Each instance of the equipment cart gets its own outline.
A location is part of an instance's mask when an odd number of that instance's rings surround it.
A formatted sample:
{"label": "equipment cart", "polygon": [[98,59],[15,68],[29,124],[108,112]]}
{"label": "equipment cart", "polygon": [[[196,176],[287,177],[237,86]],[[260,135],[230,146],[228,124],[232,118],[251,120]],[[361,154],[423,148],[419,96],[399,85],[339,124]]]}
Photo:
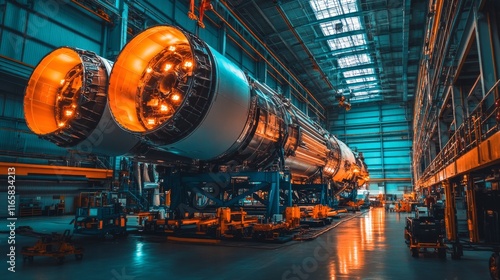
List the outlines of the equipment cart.
{"label": "equipment cart", "polygon": [[76,260],[81,260],[83,257],[83,248],[77,247],[70,243],[71,236],[69,230],[65,230],[63,234],[52,233],[52,235],[44,236],[39,239],[33,247],[23,247],[22,250],[23,260],[26,261],[26,260],[33,261],[35,256],[46,256],[56,258],[61,265],[64,261],[66,255],[75,255]]}
{"label": "equipment cart", "polygon": [[421,250],[434,249],[440,258],[446,258],[446,253],[447,247],[444,242],[444,227],[443,220],[432,217],[425,216],[416,218],[407,217],[405,231],[405,241],[409,247],[413,257],[418,257]]}

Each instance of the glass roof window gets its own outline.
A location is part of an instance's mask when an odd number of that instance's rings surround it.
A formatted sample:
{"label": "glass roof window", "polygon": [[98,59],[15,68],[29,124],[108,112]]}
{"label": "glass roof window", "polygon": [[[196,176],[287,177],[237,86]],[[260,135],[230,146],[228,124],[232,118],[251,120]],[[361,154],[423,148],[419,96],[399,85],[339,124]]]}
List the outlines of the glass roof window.
{"label": "glass roof window", "polygon": [[368,54],[359,54],[357,55],[352,55],[339,58],[337,61],[340,67],[343,68],[357,66],[370,63],[373,62]]}
{"label": "glass roof window", "polygon": [[379,89],[370,89],[368,90],[360,91],[356,92],[352,92],[354,99],[361,99],[367,96],[377,96],[380,94],[381,90]]}
{"label": "glass roof window", "polygon": [[359,69],[342,72],[345,78],[350,78],[358,76],[367,75],[371,75],[375,73],[375,72],[373,68],[367,68],[363,69]]}
{"label": "glass roof window", "polygon": [[353,101],[358,101],[365,100],[373,98],[373,95],[368,94],[367,92],[363,92],[362,94],[354,96],[350,101],[352,102]]}
{"label": "glass roof window", "polygon": [[373,83],[357,85],[352,85],[348,86],[349,89],[354,91],[357,90],[364,89],[366,90],[373,89],[378,86],[376,82],[371,82]]}
{"label": "glass roof window", "polygon": [[[348,16],[350,14],[359,12],[358,0],[309,0],[309,3],[314,13],[317,20],[322,20],[319,24],[324,36],[338,37],[336,38],[325,38],[328,45],[332,52],[332,57],[337,58],[338,65],[345,79],[344,81],[347,85],[346,89],[352,93],[351,97],[355,100],[368,100],[374,97],[380,98],[380,89],[374,68],[362,68],[362,66],[369,67],[369,64],[373,63],[372,58],[369,53],[370,46],[367,44],[368,40],[366,34],[347,35],[348,32],[357,33],[363,33],[364,28],[362,18],[358,16]],[[355,70],[342,71],[342,68],[349,68],[349,67],[361,68]],[[327,20],[333,17],[337,17],[328,22]],[[366,49],[366,53],[362,52]],[[356,55],[352,54],[355,51]]]}
{"label": "glass roof window", "polygon": [[344,49],[357,46],[361,46],[366,45],[366,35],[364,34],[360,34],[356,35],[348,36],[332,39],[331,39],[327,41],[332,51],[336,50],[343,49]]}
{"label": "glass roof window", "polygon": [[320,27],[324,35],[327,36],[341,33],[350,31],[354,31],[361,30],[362,28],[359,17],[348,17],[350,18],[345,18],[340,20],[330,21],[331,22],[320,23]]}
{"label": "glass roof window", "polygon": [[347,84],[364,83],[377,80],[376,79],[376,78],[372,76],[368,77],[358,78],[351,79],[347,79],[345,80]]}
{"label": "glass roof window", "polygon": [[357,0],[310,0],[309,3],[315,14],[318,20],[326,18],[331,17],[337,16],[354,12],[357,12],[358,10]]}

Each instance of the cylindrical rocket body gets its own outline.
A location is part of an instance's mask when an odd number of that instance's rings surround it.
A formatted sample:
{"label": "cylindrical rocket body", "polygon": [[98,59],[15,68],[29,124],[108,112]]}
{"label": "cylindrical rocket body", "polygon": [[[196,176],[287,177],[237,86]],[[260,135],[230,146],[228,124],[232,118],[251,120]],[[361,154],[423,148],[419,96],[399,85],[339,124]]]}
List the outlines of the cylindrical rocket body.
{"label": "cylindrical rocket body", "polygon": [[232,164],[255,170],[264,170],[274,165],[288,166],[296,179],[305,179],[320,174],[339,182],[352,180],[358,166],[355,155],[347,146],[317,124],[273,90],[248,77],[234,64],[194,35],[172,26],[161,25],[150,28],[139,34],[127,44],[117,58],[111,74],[108,97],[112,116],[123,129],[136,134],[160,149],[179,155],[209,163]]}
{"label": "cylindrical rocket body", "polygon": [[214,86],[214,93],[212,99],[205,116],[190,134],[176,142],[162,146],[166,150],[187,157],[202,160],[210,160],[230,151],[234,143],[237,143],[245,128],[245,124],[249,116],[250,104],[250,93],[246,77],[243,72],[226,58],[210,49],[214,63],[220,67],[214,69],[214,77],[219,77]]}

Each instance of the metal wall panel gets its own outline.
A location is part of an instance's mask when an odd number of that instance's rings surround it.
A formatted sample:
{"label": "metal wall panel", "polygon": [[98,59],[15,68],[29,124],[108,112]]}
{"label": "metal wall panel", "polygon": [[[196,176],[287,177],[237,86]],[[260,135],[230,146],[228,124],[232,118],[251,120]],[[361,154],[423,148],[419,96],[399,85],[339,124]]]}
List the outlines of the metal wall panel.
{"label": "metal wall panel", "polygon": [[277,82],[274,78],[274,77],[268,75],[266,79],[266,86],[267,84],[270,88],[274,89],[277,88],[278,84]]}
{"label": "metal wall panel", "polygon": [[[34,10],[39,13],[56,21],[55,25],[58,25],[67,31],[71,30],[75,31],[79,31],[81,35],[95,38],[93,39],[99,41],[101,37],[94,37],[95,33],[93,32],[100,33],[101,31],[102,19],[95,16],[84,11],[75,4],[69,1],[53,3],[56,5],[46,5],[46,3],[56,1],[35,1],[35,5]],[[42,29],[46,26],[42,24],[38,24]],[[50,23],[47,23],[47,28],[48,26]]]}
{"label": "metal wall panel", "polygon": [[373,137],[377,138],[381,137],[380,132],[380,125],[376,125],[371,127],[366,126],[362,127],[357,127],[358,124],[350,121],[346,121],[348,127],[343,134],[346,139],[349,139],[350,134],[351,135],[364,135],[363,139],[369,138],[373,138]]}
{"label": "metal wall panel", "polygon": [[[30,131],[25,123],[21,95],[15,96],[5,93],[0,93],[0,153],[2,156],[2,160],[7,160],[12,161],[13,157],[18,162],[22,161],[28,163],[37,163],[28,159],[25,161],[18,159],[19,155],[28,154],[35,155],[40,158],[45,154],[60,155],[66,155],[67,151],[46,140],[41,139]],[[44,160],[39,163],[48,163]]]}
{"label": "metal wall panel", "polygon": [[237,64],[237,65],[241,65],[241,51],[238,47],[233,41],[229,40],[227,40],[225,56],[231,58],[231,60]]}
{"label": "metal wall panel", "polygon": [[50,51],[57,47],[69,45],[94,51],[100,54],[102,43],[102,19],[87,14],[74,6],[76,4],[53,1],[33,1],[34,5],[32,8],[27,5],[16,4],[12,2],[7,2],[4,23],[2,28],[2,43],[0,49],[0,54],[28,64],[35,65],[44,56]]}
{"label": "metal wall panel", "polygon": [[219,35],[223,33],[220,30],[215,27],[211,25],[206,25],[206,28],[202,29],[199,30],[199,36],[209,45],[213,48],[220,52],[221,52],[221,47]]}
{"label": "metal wall panel", "polygon": [[11,59],[21,61],[22,57],[22,49],[24,40],[22,36],[5,29],[2,31],[2,35],[0,49],[0,55],[2,55],[11,58]]}
{"label": "metal wall panel", "polygon": [[247,54],[243,52],[242,57],[242,69],[248,71],[248,73],[254,77],[256,76],[256,63],[254,59]]}
{"label": "metal wall panel", "polygon": [[412,143],[409,139],[410,123],[406,120],[405,109],[397,104],[358,104],[349,111],[339,109],[335,118],[329,120],[328,127],[331,132],[336,135],[350,147],[358,151],[363,153],[370,174],[370,178],[376,179],[377,188],[385,189],[387,194],[402,194],[404,189],[411,190],[406,187],[411,185],[411,156],[410,152]]}
{"label": "metal wall panel", "polygon": [[6,1],[5,12],[4,26],[12,28],[19,31],[24,32],[24,31],[26,24],[27,11],[19,6],[14,4],[9,1]]}
{"label": "metal wall panel", "polygon": [[8,95],[0,94],[0,103],[1,101],[0,108],[0,116],[5,117],[19,119],[23,119],[24,117],[23,110],[18,110],[23,107],[22,106],[22,99],[18,98],[12,98],[12,97]]}
{"label": "metal wall panel", "polygon": [[41,60],[45,55],[54,50],[54,48],[49,46],[43,45],[28,39],[24,42],[23,62],[30,65],[36,66]]}
{"label": "metal wall panel", "polygon": [[[42,139],[31,133],[26,131],[28,129],[20,124],[16,127],[12,122],[7,122],[3,120],[0,120],[0,137],[3,139],[0,142],[0,157],[2,157],[2,161],[12,161],[28,163],[34,163],[47,164],[47,159],[52,158],[55,156],[66,156],[67,152],[65,149],[59,147],[52,143]],[[24,160],[18,157],[27,156]],[[27,157],[33,157],[32,159]],[[17,160],[11,160],[15,158]]]}

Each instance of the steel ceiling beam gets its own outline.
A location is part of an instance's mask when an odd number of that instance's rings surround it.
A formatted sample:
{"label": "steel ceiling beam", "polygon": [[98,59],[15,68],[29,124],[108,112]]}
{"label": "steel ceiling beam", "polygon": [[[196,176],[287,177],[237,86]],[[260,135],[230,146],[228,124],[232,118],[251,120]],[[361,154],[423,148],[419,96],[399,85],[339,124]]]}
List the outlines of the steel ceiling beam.
{"label": "steel ceiling beam", "polygon": [[325,41],[340,38],[350,36],[358,35],[362,35],[366,34],[366,30],[362,29],[360,29],[360,30],[344,32],[332,35],[326,36],[319,38],[315,38],[315,41]]}
{"label": "steel ceiling beam", "polygon": [[300,35],[295,29],[285,12],[279,3],[277,3],[276,8],[287,26],[288,26],[291,32],[292,32],[303,48],[313,65],[313,69],[318,71],[322,80],[324,80],[327,85],[329,89],[335,89],[336,91],[336,88],[330,81],[319,65],[314,56],[304,42]]}
{"label": "steel ceiling beam", "polygon": [[358,12],[349,13],[336,16],[332,17],[328,17],[323,19],[312,21],[308,23],[300,25],[295,26],[296,29],[307,27],[314,25],[318,25],[322,23],[327,23],[335,21],[339,21],[343,19],[354,17],[359,17],[363,16],[363,12],[358,11]]}
{"label": "steel ceiling beam", "polygon": [[408,59],[409,37],[410,27],[409,21],[409,17],[411,6],[411,0],[403,0],[403,25],[402,48],[402,65],[403,69],[402,73],[403,77],[402,82],[403,80],[403,102],[407,102],[408,98],[408,78],[407,74],[408,68]]}

